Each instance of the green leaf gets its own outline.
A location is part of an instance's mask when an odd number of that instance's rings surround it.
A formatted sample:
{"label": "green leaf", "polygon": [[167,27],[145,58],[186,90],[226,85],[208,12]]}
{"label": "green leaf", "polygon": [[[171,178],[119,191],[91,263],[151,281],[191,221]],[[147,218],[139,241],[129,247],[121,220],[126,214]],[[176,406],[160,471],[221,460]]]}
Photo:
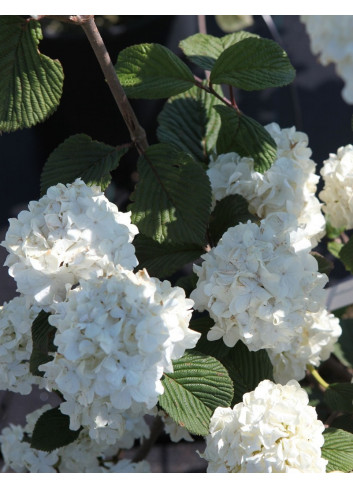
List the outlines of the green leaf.
{"label": "green leaf", "polygon": [[321,273],[325,273],[328,277],[334,267],[334,264],[323,256],[317,252],[313,251],[313,252],[309,253],[314,256],[316,259],[318,263],[318,271]]}
{"label": "green leaf", "polygon": [[330,426],[330,427],[334,428],[341,429],[348,432],[353,433],[353,415],[351,414],[345,414],[340,416],[339,416],[333,420]]}
{"label": "green leaf", "polygon": [[[195,289],[198,279],[198,277],[195,272],[190,273],[192,274],[182,276],[176,281],[175,285],[180,287],[184,289],[186,296],[186,297],[190,297],[191,292]],[[195,328],[190,328],[193,329]]]}
{"label": "green leaf", "polygon": [[230,34],[220,38],[207,34],[198,33],[191,36],[180,42],[179,46],[187,57],[196,65],[205,70],[212,70],[215,63],[222,53],[230,46],[246,38],[252,37],[253,38],[257,38],[260,36],[244,31]]}
{"label": "green leaf", "polygon": [[327,243],[327,248],[330,253],[336,258],[340,259],[340,252],[343,246],[343,244],[339,242],[333,241]]}
{"label": "green leaf", "polygon": [[75,431],[70,430],[69,426],[70,422],[69,416],[61,413],[58,406],[43,413],[35,424],[31,440],[31,447],[35,449],[50,452],[56,449],[67,445],[73,442],[77,439],[82,428]]}
{"label": "green leaf", "polygon": [[347,271],[353,273],[353,236],[351,236],[348,242],[343,245],[339,252],[339,257],[342,261]]}
{"label": "green leaf", "polygon": [[167,277],[179,270],[182,266],[199,258],[204,251],[202,247],[192,244],[182,244],[165,242],[161,243],[139,233],[132,242],[135,247],[136,253],[139,264],[136,270],[146,268],[150,276],[161,278]]}
{"label": "green leaf", "polygon": [[111,180],[111,171],[117,168],[121,158],[129,149],[126,147],[118,148],[93,140],[88,136],[84,134],[78,134],[70,137],[58,146],[50,155],[44,166],[41,176],[41,194],[44,195],[50,186],[60,183],[64,184],[71,183],[77,178],[81,177],[84,182],[88,185],[98,185],[105,191]]}
{"label": "green leaf", "polygon": [[204,316],[191,320],[189,327],[193,330],[200,332],[201,336],[196,345],[194,349],[206,355],[210,355],[221,361],[223,357],[224,357],[230,352],[231,348],[227,347],[224,343],[223,338],[213,341],[209,341],[207,338],[207,334],[208,332],[214,324],[214,321],[208,315],[204,315]]}
{"label": "green leaf", "polygon": [[225,369],[218,360],[194,351],[189,351],[181,359],[173,361],[174,373],[164,373],[162,380],[164,392],[159,398],[159,403],[162,409],[173,418],[176,423],[184,427],[192,434],[206,436],[209,431],[209,423],[214,410],[219,406],[228,407],[233,396],[233,390],[232,383]]}
{"label": "green leaf", "polygon": [[340,325],[342,329],[342,333],[338,340],[337,344],[340,346],[340,354],[337,355],[336,349],[335,352],[341,362],[346,366],[353,369],[353,319],[340,319]]}
{"label": "green leaf", "polygon": [[257,219],[248,210],[248,203],[245,198],[239,195],[229,195],[217,203],[214,210],[211,215],[209,227],[209,232],[211,236],[213,245],[216,245],[222,236],[229,228],[241,223],[245,223],[249,220],[254,221]]}
{"label": "green leaf", "polygon": [[348,412],[348,413],[353,412],[353,383],[331,383],[324,393],[324,398],[326,403],[333,411],[337,411]]}
{"label": "green leaf", "polygon": [[250,26],[254,23],[252,15],[215,15],[215,20],[219,28],[225,32],[233,32]]}
{"label": "green leaf", "polygon": [[268,39],[248,37],[227,48],[219,57],[214,65],[210,75],[210,82],[214,84],[228,84],[248,91],[283,86],[292,82],[295,76],[295,71],[289,60],[287,55],[283,49],[275,42]]}
{"label": "green leaf", "polygon": [[337,238],[341,235],[341,233],[345,231],[345,227],[337,228],[333,227],[330,223],[329,219],[326,214],[325,219],[326,217],[326,230],[325,230],[327,238],[333,240]]}
{"label": "green leaf", "polygon": [[128,47],[120,52],[118,58],[115,68],[121,84],[129,98],[143,98],[150,99],[167,98],[190,89],[194,84],[194,77],[192,73],[185,63],[180,60],[174,53],[167,48],[159,44],[154,43],[152,44],[141,44]]}
{"label": "green leaf", "polygon": [[54,352],[56,348],[53,342],[56,330],[56,328],[49,324],[48,319],[51,314],[42,310],[34,320],[32,324],[31,330],[33,347],[29,363],[30,372],[34,375],[43,376],[45,373],[38,370],[39,366],[52,360],[54,358],[49,353],[49,351]]}
{"label": "green leaf", "polygon": [[270,168],[277,155],[277,147],[275,142],[266,129],[252,118],[246,116],[227,106],[218,105],[214,107],[220,115],[222,123],[217,142],[217,153],[222,154],[231,152],[235,152],[244,157],[252,157],[254,160],[254,170],[263,173]]}
{"label": "green leaf", "polygon": [[24,128],[28,128],[43,121],[55,111],[60,101],[62,91],[64,74],[60,62],[43,55],[38,51],[38,45],[43,36],[39,22],[33,19],[27,20],[18,16],[0,16],[0,131],[9,132]]}
{"label": "green leaf", "polygon": [[268,356],[266,350],[260,350],[255,352],[249,351],[247,347],[240,341],[238,341],[228,354],[227,356],[221,359],[222,364],[225,366],[234,384],[234,397],[231,405],[241,402],[245,393],[253,391],[261,381],[266,379],[273,380],[273,368]]}
{"label": "green leaf", "polygon": [[[219,114],[213,110],[213,105],[218,99],[214,96],[196,87],[194,87],[180,95],[170,98],[164,106],[158,117],[158,125],[157,134],[159,141],[173,144],[181,150],[190,153],[197,161],[207,162],[209,158],[209,154],[216,144],[217,138],[221,123]],[[222,91],[218,88],[218,92],[221,96]]]}
{"label": "green leaf", "polygon": [[137,225],[141,233],[161,243],[166,240],[181,244],[192,243],[201,246],[205,244],[205,235],[210,213],[211,201],[211,189],[209,179],[204,169],[189,155],[168,144],[161,143],[149,147],[138,162],[139,181],[131,197],[133,203],[129,208],[132,212],[132,222]]}
{"label": "green leaf", "polygon": [[336,471],[349,472],[353,471],[353,434],[336,428],[327,428],[323,434],[325,440],[322,449],[321,448],[322,457],[328,460],[328,463],[326,468],[326,472]]}

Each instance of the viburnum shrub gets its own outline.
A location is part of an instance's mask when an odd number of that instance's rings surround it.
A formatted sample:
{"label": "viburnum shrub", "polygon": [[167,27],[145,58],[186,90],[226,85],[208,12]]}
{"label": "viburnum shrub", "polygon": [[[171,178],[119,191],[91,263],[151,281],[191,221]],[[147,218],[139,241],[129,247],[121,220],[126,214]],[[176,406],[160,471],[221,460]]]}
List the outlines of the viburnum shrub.
{"label": "viburnum shrub", "polygon": [[[276,42],[242,30],[218,38],[201,32],[179,42],[188,64],[164,46],[155,43],[131,45],[119,53],[114,67],[92,16],[56,16],[56,20],[82,28],[100,64],[104,77],[130,133],[130,141],[117,140],[114,147],[81,134],[73,134],[52,151],[41,173],[41,196],[10,221],[2,246],[7,250],[5,265],[16,283],[18,295],[0,307],[0,388],[27,396],[34,386],[57,393],[57,406],[47,405],[27,415],[25,426],[9,424],[0,435],[5,472],[149,472],[147,453],[164,429],[171,441],[204,439],[205,449],[199,455],[208,462],[207,472],[353,472],[353,385],[350,381],[353,362],[353,321],[326,307],[328,276],[333,264],[313,250],[325,236],[330,250],[352,272],[353,241],[344,232],[353,228],[353,146],[348,143],[322,163],[323,188],[317,198],[319,178],[307,135],[293,127],[282,128],[274,121],[264,127],[237,106],[233,89],[252,91],[291,84],[296,73],[285,51]],[[58,108],[65,78],[60,61],[50,59],[38,50],[44,16],[0,16],[0,130],[6,133],[41,123]],[[128,151],[136,155],[138,179],[125,212],[108,199],[112,174]],[[158,117],[157,143],[150,145],[128,99],[167,99]],[[344,381],[333,368],[329,383],[316,369],[331,357],[345,372]],[[333,57],[328,33],[323,47],[317,37],[314,51],[322,51],[325,63]],[[320,23],[303,17],[310,32],[320,30]],[[203,79],[193,73],[192,64],[205,73]],[[134,458],[125,458],[124,451],[135,447]]]}

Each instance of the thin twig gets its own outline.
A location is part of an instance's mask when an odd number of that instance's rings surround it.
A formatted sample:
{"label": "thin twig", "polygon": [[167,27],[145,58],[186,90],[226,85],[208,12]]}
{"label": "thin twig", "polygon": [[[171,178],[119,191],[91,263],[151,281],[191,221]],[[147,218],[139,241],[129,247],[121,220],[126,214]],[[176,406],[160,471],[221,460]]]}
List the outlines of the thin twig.
{"label": "thin twig", "polygon": [[139,449],[137,453],[131,462],[135,463],[139,462],[145,459],[149,452],[152,447],[153,446],[163,430],[164,424],[160,416],[156,416],[151,428],[151,433],[150,438],[144,440]]}
{"label": "thin twig", "polygon": [[148,144],[145,131],[140,125],[127,97],[121,85],[103,40],[94,21],[94,16],[77,16],[77,23],[79,23],[84,31],[92,47],[103,72],[107,82],[129,131],[132,140],[140,154],[144,153],[148,147]]}

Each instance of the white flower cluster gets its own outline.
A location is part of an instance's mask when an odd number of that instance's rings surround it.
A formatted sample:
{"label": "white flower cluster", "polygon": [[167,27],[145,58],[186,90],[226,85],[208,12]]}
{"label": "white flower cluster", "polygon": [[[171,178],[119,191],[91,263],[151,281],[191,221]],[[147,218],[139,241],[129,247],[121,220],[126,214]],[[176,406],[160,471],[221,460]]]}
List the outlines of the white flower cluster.
{"label": "white flower cluster", "polygon": [[49,453],[44,451],[31,448],[30,443],[25,436],[31,437],[36,422],[42,413],[50,409],[51,405],[46,405],[26,416],[26,426],[12,425],[3,429],[0,436],[1,450],[5,464],[2,471],[10,470],[15,472],[48,473],[58,472],[63,473],[81,473],[130,472],[149,472],[150,468],[147,462],[134,463],[126,459],[121,459],[117,463],[110,461],[111,457],[117,454],[120,446],[113,447],[98,443],[91,439],[86,429],[81,431],[78,438],[72,443]]}
{"label": "white flower cluster", "polygon": [[332,352],[335,344],[342,332],[339,322],[339,319],[325,309],[315,313],[306,313],[303,324],[298,333],[292,340],[290,350],[279,353],[274,353],[270,348],[268,351],[269,357],[273,366],[273,376],[275,381],[283,384],[292,379],[302,380],[305,376],[307,365],[318,367],[322,361],[327,360]]}
{"label": "white flower cluster", "polygon": [[337,73],[343,80],[345,85],[342,91],[342,98],[349,104],[353,104],[353,41],[351,35],[353,27],[353,16],[349,15],[311,15],[307,16],[301,16],[301,20],[305,25],[308,34],[310,39],[310,44],[313,54],[318,55],[320,63],[325,66],[332,62],[335,64],[335,69]]}
{"label": "white flower cluster", "polygon": [[164,425],[164,430],[169,436],[171,441],[176,443],[182,440],[193,442],[194,440],[186,428],[177,424],[168,414],[163,411],[158,411],[158,415],[162,418]]}
{"label": "white flower cluster", "polygon": [[263,174],[255,171],[253,159],[241,157],[236,153],[220,154],[215,160],[211,160],[207,173],[210,179],[214,201],[218,201],[229,195],[239,194],[249,202],[249,211],[261,218],[268,217],[271,213],[286,212],[294,216],[297,220],[296,226],[301,227],[314,248],[324,234],[325,226],[325,219],[321,212],[321,205],[315,194],[319,177],[315,172],[316,164],[310,158],[312,152],[308,145],[308,138],[306,134],[295,130],[295,128],[281,129],[278,124],[273,123],[264,127],[277,143],[277,158],[271,167]]}
{"label": "white flower cluster", "polygon": [[314,408],[308,405],[308,396],[294,379],[285,385],[275,384],[268,380],[263,380],[253,392],[246,393],[243,397],[243,402],[236,404],[233,409],[218,407],[211,418],[210,433],[206,439],[206,451],[199,455],[209,462],[207,472],[276,473],[324,473],[327,463],[321,456],[321,448],[324,442],[323,434],[324,426],[322,422],[317,419],[317,414]]}
{"label": "white flower cluster", "polygon": [[17,290],[41,307],[49,311],[53,303],[65,300],[67,291],[82,279],[106,276],[113,272],[118,264],[128,269],[132,269],[138,264],[132,242],[138,231],[136,226],[130,223],[130,213],[119,212],[117,207],[107,199],[98,187],[87,186],[81,179],[76,179],[74,183],[66,185],[60,184],[49,188],[46,194],[40,200],[29,202],[28,211],[21,211],[17,218],[9,219],[10,225],[4,241],[1,243],[9,253],[5,263],[9,268],[9,274],[16,280]]}
{"label": "white flower cluster", "polygon": [[173,372],[172,360],[181,357],[187,348],[193,348],[201,334],[188,329],[193,301],[186,298],[184,290],[178,287],[172,287],[168,281],[162,282],[155,278],[150,278],[145,270],[135,273],[119,267],[115,274],[105,279],[82,280],[80,286],[68,292],[67,301],[52,305],[56,312],[50,316],[49,321],[57,330],[54,341],[57,346],[54,360],[40,366],[48,388],[58,389],[65,398],[59,409],[70,417],[70,428],[75,431],[81,425],[88,428],[92,438],[114,444],[124,433],[125,425],[123,414],[127,409],[137,416],[154,407],[163,391],[161,380],[163,372]]}
{"label": "white flower cluster", "polygon": [[324,203],[323,210],[328,217],[330,224],[334,227],[338,228],[353,229],[353,146],[349,144],[338,149],[337,154],[330,154],[328,159],[323,162],[323,166],[320,172],[324,181],[324,187],[319,196]]}
{"label": "white flower cluster", "polygon": [[33,384],[40,384],[40,377],[33,376],[29,370],[29,362],[32,351],[32,341],[31,330],[32,322],[39,313],[40,309],[35,307],[28,307],[25,297],[17,297],[0,307],[0,390],[7,390],[25,395],[31,392]]}
{"label": "white flower cluster", "polygon": [[201,266],[193,266],[198,278],[197,286],[190,296],[195,302],[195,307],[200,311],[207,310],[215,323],[207,335],[210,341],[222,338],[227,346],[232,347],[239,340],[243,341],[251,351],[267,348],[276,353],[290,350],[292,341],[299,333],[307,312],[314,313],[322,309],[325,299],[324,287],[328,280],[326,275],[319,273],[316,259],[309,252],[311,246],[303,247],[303,240],[296,242],[290,231],[292,227],[292,220],[288,214],[272,214],[261,221],[259,225],[250,222],[230,228],[225,232],[218,244],[208,253],[202,256],[204,260]]}

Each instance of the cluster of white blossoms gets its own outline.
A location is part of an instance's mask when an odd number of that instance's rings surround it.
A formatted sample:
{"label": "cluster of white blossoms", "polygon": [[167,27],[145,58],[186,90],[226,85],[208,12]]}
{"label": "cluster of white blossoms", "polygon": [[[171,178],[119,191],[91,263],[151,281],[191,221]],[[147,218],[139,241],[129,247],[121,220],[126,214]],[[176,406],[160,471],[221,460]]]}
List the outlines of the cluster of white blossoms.
{"label": "cluster of white blossoms", "polygon": [[207,171],[211,184],[214,203],[229,195],[239,194],[249,202],[249,211],[261,218],[268,217],[271,213],[285,212],[294,216],[297,220],[296,224],[311,242],[312,247],[316,246],[325,231],[325,220],[321,210],[321,204],[315,195],[319,176],[315,174],[316,164],[310,159],[312,152],[308,145],[308,138],[305,133],[296,131],[294,127],[285,129],[281,129],[278,124],[274,123],[264,126],[277,144],[277,158],[268,171],[262,174],[254,170],[254,162],[252,158],[241,157],[236,153],[223,154],[212,160]]}
{"label": "cluster of white blossoms", "polygon": [[328,359],[334,348],[334,346],[342,332],[338,319],[324,308],[317,313],[306,313],[303,324],[298,333],[292,340],[290,349],[279,353],[274,353],[270,348],[268,351],[269,357],[273,366],[273,376],[275,381],[283,384],[292,379],[300,380],[305,377],[307,365],[318,367],[321,362]]}
{"label": "cluster of white blossoms", "polygon": [[76,440],[67,446],[48,452],[31,448],[30,439],[36,422],[42,413],[50,409],[51,405],[46,405],[26,416],[26,426],[12,425],[3,429],[0,435],[1,450],[4,461],[3,471],[42,473],[51,473],[55,472],[66,473],[82,473],[131,472],[150,472],[149,464],[145,462],[134,463],[130,460],[124,459],[112,463],[112,457],[116,455],[120,447],[118,446],[112,447],[104,444],[100,444],[90,438],[86,430],[82,430]]}
{"label": "cluster of white blossoms", "polygon": [[333,227],[340,228],[344,227],[346,230],[353,229],[353,146],[349,144],[338,149],[337,154],[331,153],[328,159],[323,162],[323,166],[320,172],[324,181],[324,187],[319,196],[324,203],[323,210],[328,217],[330,223]]}
{"label": "cluster of white blossoms", "polygon": [[323,423],[317,419],[317,414],[314,408],[308,405],[309,400],[306,393],[294,379],[285,385],[275,384],[268,380],[263,380],[254,391],[247,393],[243,396],[243,402],[236,404],[233,409],[218,407],[211,418],[210,433],[206,438],[206,450],[200,456],[208,461],[207,472],[274,473],[324,473],[328,461],[321,457],[321,448],[324,442],[324,438],[322,434],[324,427]]}
{"label": "cluster of white blossoms", "polygon": [[29,362],[32,351],[32,342],[31,327],[33,321],[41,310],[35,306],[31,307],[27,306],[25,297],[20,297],[16,297],[7,303],[5,302],[0,308],[0,390],[7,390],[25,395],[31,392],[33,384],[40,384],[41,378],[31,374],[29,368]]}
{"label": "cluster of white blossoms", "polygon": [[342,96],[346,103],[353,104],[353,41],[351,35],[353,27],[353,17],[350,15],[309,15],[300,17],[305,26],[310,39],[310,44],[313,54],[318,55],[320,63],[325,66],[330,63],[334,63],[336,72],[343,80],[345,85],[342,91]]}
{"label": "cluster of white blossoms", "polygon": [[172,287],[168,281],[163,282],[155,278],[150,278],[145,270],[135,273],[118,267],[117,272],[104,280],[98,279],[82,280],[80,286],[68,292],[66,301],[52,305],[56,312],[49,317],[49,323],[57,328],[54,342],[57,348],[53,361],[44,364],[39,367],[49,388],[58,389],[65,398],[59,409],[70,417],[70,428],[76,430],[80,426],[88,427],[91,438],[113,443],[124,433],[123,413],[127,410],[138,415],[154,407],[163,391],[161,380],[163,373],[173,371],[172,360],[180,358],[188,348],[194,348],[201,334],[188,329],[192,311],[193,301],[186,298],[184,290],[178,287]]}
{"label": "cluster of white blossoms", "polygon": [[132,242],[138,231],[137,227],[131,223],[130,213],[119,212],[117,207],[107,199],[98,187],[88,186],[80,179],[76,179],[74,183],[66,185],[60,184],[49,188],[46,194],[37,201],[31,201],[28,206],[28,210],[20,212],[17,218],[8,219],[10,224],[5,239],[1,244],[5,247],[9,254],[5,262],[9,269],[9,274],[16,280],[18,292],[45,310],[50,311],[53,303],[65,300],[67,291],[82,279],[107,276],[119,265],[131,270],[138,264]]}
{"label": "cluster of white blossoms", "polygon": [[251,352],[266,348],[276,353],[290,350],[292,341],[299,333],[307,313],[315,313],[322,309],[326,298],[324,287],[328,280],[327,276],[318,272],[317,260],[310,253],[310,243],[302,239],[297,241],[297,234],[290,233],[293,225],[290,215],[272,213],[258,224],[249,222],[227,229],[218,244],[208,253],[201,256],[204,260],[200,266],[194,265],[194,270],[198,276],[197,286],[190,296],[199,311],[207,310],[215,323],[208,333],[208,339],[212,341],[221,338],[228,347],[233,347],[239,339],[243,341]]}

